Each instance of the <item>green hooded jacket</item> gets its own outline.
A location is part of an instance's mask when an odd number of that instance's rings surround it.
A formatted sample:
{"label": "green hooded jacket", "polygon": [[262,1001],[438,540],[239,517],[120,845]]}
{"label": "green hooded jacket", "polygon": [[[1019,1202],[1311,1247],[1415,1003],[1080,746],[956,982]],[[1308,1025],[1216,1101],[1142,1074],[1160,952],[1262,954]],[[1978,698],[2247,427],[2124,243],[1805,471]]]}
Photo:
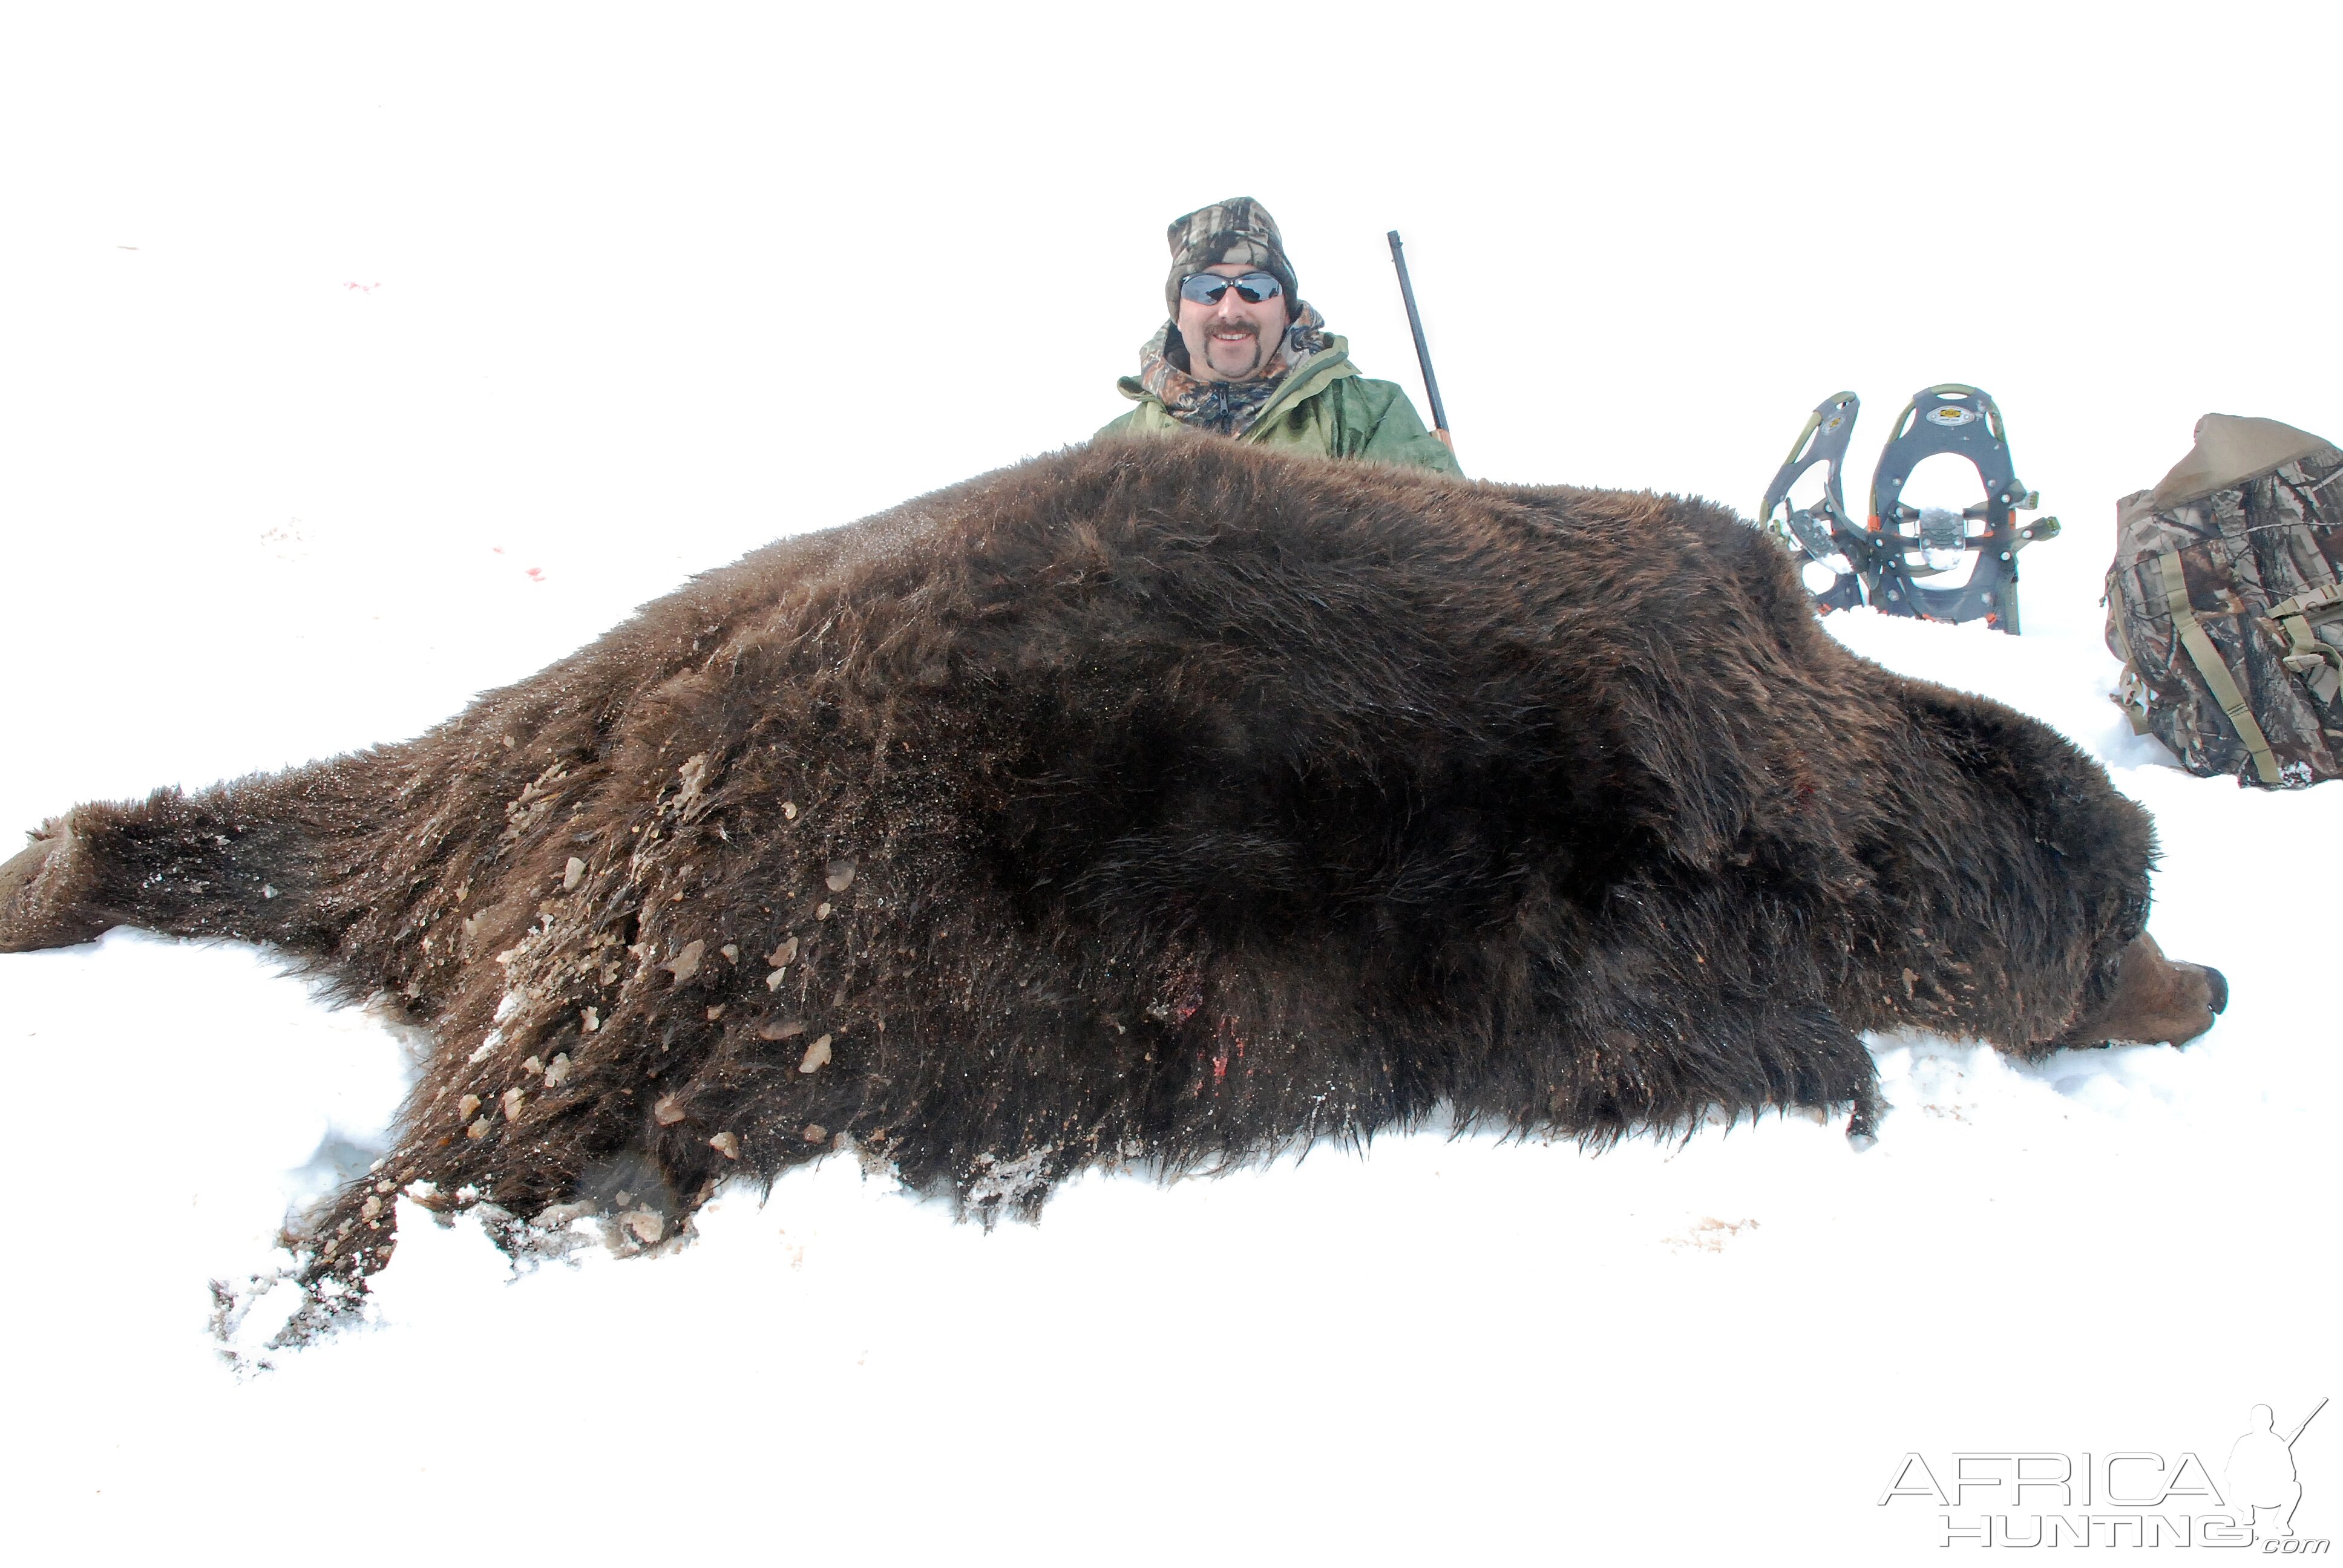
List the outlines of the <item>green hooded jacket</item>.
{"label": "green hooded jacket", "polygon": [[[1329,334],[1326,348],[1313,355],[1271,397],[1239,441],[1298,449],[1341,458],[1361,458],[1462,474],[1450,448],[1428,431],[1403,389],[1394,383],[1363,377],[1348,359],[1346,338]],[[1187,429],[1134,376],[1120,379],[1118,388],[1139,406],[1099,430],[1098,436],[1163,434]]]}

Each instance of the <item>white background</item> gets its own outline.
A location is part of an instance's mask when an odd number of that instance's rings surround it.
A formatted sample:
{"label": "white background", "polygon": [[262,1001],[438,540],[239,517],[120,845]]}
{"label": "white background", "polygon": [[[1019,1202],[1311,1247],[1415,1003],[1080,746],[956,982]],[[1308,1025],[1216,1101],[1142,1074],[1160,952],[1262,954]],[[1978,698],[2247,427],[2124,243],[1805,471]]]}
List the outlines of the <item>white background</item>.
{"label": "white background", "polygon": [[[252,1272],[321,1142],[377,1139],[402,1084],[398,1045],[365,1014],[325,1012],[259,956],[118,933],[92,949],[0,960],[0,1050],[6,1052],[0,1532],[35,1560],[789,1557],[1021,1561],[1933,1561],[1932,1509],[1874,1503],[1906,1450],[2198,1451],[2216,1474],[2256,1401],[2289,1423],[2335,1386],[2335,857],[2343,786],[2276,799],[2183,776],[2115,719],[2096,602],[2118,494],[2155,483],[2211,408],[2343,434],[2330,337],[2338,247],[2333,6],[1647,6],[1604,12],[1287,5],[1112,7],[15,6],[0,35],[0,824],[406,736],[570,648],[695,568],[1082,437],[1126,407],[1111,387],[1161,317],[1164,223],[1213,198],[1253,194],[1279,216],[1302,285],[1366,371],[1418,388],[1383,233],[1403,230],[1464,464],[1476,477],[1700,492],[1751,511],[1808,407],[1843,387],[1863,394],[1849,500],[1904,398],[1937,380],[1983,385],[2008,414],[2018,469],[2068,532],[2027,555],[2026,638],[1841,618],[1842,636],[1899,668],[1983,689],[2061,725],[2158,814],[2167,852],[2155,926],[2170,950],[2227,970],[2238,1004],[2195,1049],[2093,1053],[2021,1073],[1964,1044],[1879,1041],[1893,1115],[1870,1155],[1801,1120],[1608,1153],[1419,1135],[1212,1183],[1082,1180],[1034,1227],[982,1235],[834,1161],[758,1202],[729,1193],[679,1256],[548,1270],[513,1285],[476,1232],[409,1224],[377,1327],[239,1380],[204,1334],[208,1280]],[[2329,1411],[2298,1446],[2308,1534],[2343,1523],[2343,1416]]]}

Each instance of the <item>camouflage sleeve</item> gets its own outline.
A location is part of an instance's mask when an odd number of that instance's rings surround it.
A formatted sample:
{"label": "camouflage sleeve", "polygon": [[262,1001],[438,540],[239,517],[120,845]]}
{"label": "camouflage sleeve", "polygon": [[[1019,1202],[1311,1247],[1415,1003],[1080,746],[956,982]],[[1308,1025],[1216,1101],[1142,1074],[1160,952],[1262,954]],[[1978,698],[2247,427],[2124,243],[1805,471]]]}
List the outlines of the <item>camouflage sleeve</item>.
{"label": "camouflage sleeve", "polygon": [[1113,437],[1161,435],[1175,427],[1176,423],[1157,401],[1150,398],[1138,401],[1134,407],[1094,433],[1092,439]]}
{"label": "camouflage sleeve", "polygon": [[1356,455],[1368,459],[1423,467],[1461,476],[1462,470],[1452,450],[1430,432],[1403,390],[1395,384],[1360,377],[1354,383],[1363,400],[1381,405]]}
{"label": "camouflage sleeve", "polygon": [[1141,409],[1131,408],[1094,432],[1093,439],[1137,433]]}

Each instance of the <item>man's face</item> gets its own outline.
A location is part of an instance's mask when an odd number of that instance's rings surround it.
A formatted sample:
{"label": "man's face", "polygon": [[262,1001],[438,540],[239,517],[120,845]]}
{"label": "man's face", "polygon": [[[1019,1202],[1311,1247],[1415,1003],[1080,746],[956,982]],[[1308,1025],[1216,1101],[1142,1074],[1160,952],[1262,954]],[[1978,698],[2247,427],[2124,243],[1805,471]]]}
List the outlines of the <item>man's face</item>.
{"label": "man's face", "polygon": [[[1214,304],[1202,304],[1182,297],[1177,325],[1190,357],[1192,373],[1205,380],[1241,381],[1260,377],[1276,354],[1288,320],[1288,299],[1283,293],[1257,303],[1249,303],[1232,286]],[[1232,278],[1261,268],[1244,264],[1222,263],[1202,269],[1207,273]]]}

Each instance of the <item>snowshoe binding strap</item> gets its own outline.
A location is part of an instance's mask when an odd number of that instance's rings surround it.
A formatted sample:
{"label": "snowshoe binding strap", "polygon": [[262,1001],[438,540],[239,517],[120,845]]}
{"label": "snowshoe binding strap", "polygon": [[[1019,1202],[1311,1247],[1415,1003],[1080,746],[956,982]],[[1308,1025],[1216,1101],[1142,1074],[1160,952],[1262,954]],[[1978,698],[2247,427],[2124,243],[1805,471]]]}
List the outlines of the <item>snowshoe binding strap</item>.
{"label": "snowshoe binding strap", "polygon": [[[2026,490],[2016,477],[2000,411],[1990,396],[1975,387],[1947,382],[1918,391],[1899,416],[1875,470],[1866,523],[1867,548],[1857,559],[1872,606],[1886,613],[1955,622],[1981,618],[2012,635],[2019,631],[2016,556],[2024,545],[2057,536],[2058,519],[2046,517],[2021,529],[2013,514],[2038,506],[2038,496]],[[1987,499],[1959,513],[1924,513],[1902,501],[1903,488],[1922,459],[1944,452],[1963,457],[1976,468]],[[1976,555],[1966,582],[1958,588],[1929,588],[1915,580],[1947,568],[1932,558],[1967,552]]]}
{"label": "snowshoe binding strap", "polygon": [[[1843,499],[1842,477],[1845,457],[1861,402],[1853,391],[1842,391],[1825,400],[1813,410],[1765,496],[1757,518],[1799,557],[1800,576],[1819,613],[1864,604],[1863,578],[1857,566],[1866,548],[1864,532],[1849,520]],[[1813,508],[1792,508],[1787,501],[1791,487],[1816,464],[1828,464],[1823,496]]]}

